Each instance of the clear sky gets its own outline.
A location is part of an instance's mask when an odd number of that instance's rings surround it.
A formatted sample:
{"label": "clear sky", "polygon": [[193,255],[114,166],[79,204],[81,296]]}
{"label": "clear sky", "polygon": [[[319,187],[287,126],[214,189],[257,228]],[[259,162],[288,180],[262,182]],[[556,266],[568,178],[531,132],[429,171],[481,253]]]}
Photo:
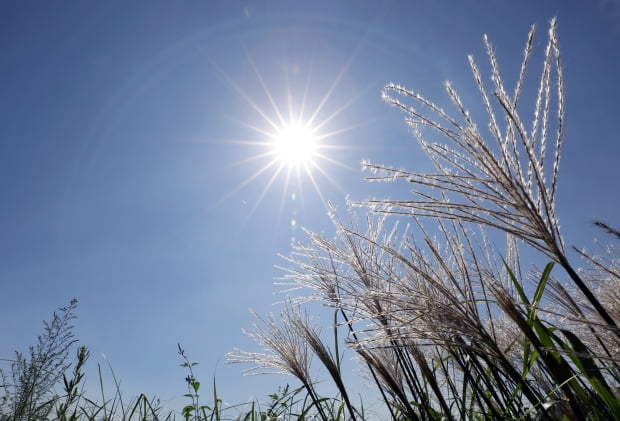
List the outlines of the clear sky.
{"label": "clear sky", "polygon": [[[487,71],[482,36],[488,34],[496,48],[506,79],[515,80],[529,26],[538,25],[537,56],[542,55],[549,19],[558,16],[566,89],[566,130],[558,196],[558,212],[567,243],[587,247],[598,233],[590,224],[596,217],[618,226],[620,143],[618,125],[620,57],[620,4],[617,0],[597,1],[287,1],[131,1],[1,1],[0,6],[0,358],[7,358],[33,342],[54,309],[76,298],[80,301],[75,334],[92,352],[90,379],[96,378],[96,363],[110,362],[127,393],[143,392],[169,400],[184,394],[184,376],[175,349],[180,341],[192,359],[200,362],[198,376],[207,385],[215,374],[220,394],[228,401],[242,402],[254,393],[261,398],[292,378],[242,378],[239,366],[224,365],[225,354],[236,347],[254,349],[240,329],[251,326],[250,308],[264,314],[274,309],[278,253],[288,254],[292,238],[303,239],[302,225],[327,234],[333,232],[324,205],[328,199],[342,210],[347,195],[354,199],[406,196],[406,189],[390,184],[368,185],[359,168],[363,159],[421,170],[427,167],[399,112],[380,101],[380,89],[391,80],[417,90],[449,109],[441,83],[451,79],[465,102],[475,109],[480,104],[466,58],[471,52]],[[273,146],[282,127],[296,124],[309,124],[320,147],[309,172],[279,161]]]}

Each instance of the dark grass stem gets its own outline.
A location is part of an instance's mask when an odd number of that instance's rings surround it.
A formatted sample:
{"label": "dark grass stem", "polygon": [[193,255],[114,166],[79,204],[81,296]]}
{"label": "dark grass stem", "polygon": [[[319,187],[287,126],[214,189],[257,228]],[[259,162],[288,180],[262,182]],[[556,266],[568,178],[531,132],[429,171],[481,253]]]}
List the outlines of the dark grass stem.
{"label": "dark grass stem", "polygon": [[592,292],[573,268],[564,255],[560,254],[558,258],[560,264],[567,272],[575,284],[585,296],[601,317],[611,328],[614,334],[620,339],[620,331],[616,323]]}

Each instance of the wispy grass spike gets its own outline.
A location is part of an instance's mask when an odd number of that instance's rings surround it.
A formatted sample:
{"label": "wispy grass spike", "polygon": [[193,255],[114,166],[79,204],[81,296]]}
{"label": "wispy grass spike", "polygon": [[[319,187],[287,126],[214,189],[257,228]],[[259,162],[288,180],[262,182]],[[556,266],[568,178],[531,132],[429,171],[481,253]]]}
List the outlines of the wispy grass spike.
{"label": "wispy grass spike", "polygon": [[[370,200],[368,206],[390,206],[389,213],[414,215],[424,217],[456,219],[501,230],[542,252],[562,266],[595,309],[610,326],[617,330],[617,324],[568,262],[555,208],[555,200],[562,144],[564,113],[564,91],[560,53],[557,36],[557,22],[554,18],[550,24],[534,109],[532,127],[529,134],[517,106],[533,46],[534,28],[529,32],[518,80],[511,99],[503,83],[494,49],[486,36],[484,40],[491,67],[491,77],[497,102],[493,104],[485,88],[480,71],[473,57],[469,56],[470,66],[489,120],[489,127],[493,141],[488,141],[473,122],[453,87],[446,83],[447,91],[465,124],[460,123],[428,99],[399,85],[389,83],[383,90],[384,100],[402,110],[407,116],[407,122],[427,128],[443,137],[444,143],[426,141],[423,131],[413,131],[423,149],[437,170],[439,174],[417,174],[369,163],[365,166],[382,174],[378,179],[403,178],[419,187],[414,192],[415,198],[408,200]],[[550,146],[547,138],[552,127],[556,127],[552,165],[544,160]],[[501,129],[496,115],[499,111],[504,114],[506,127]],[[557,119],[552,121],[550,105],[557,101]],[[420,105],[420,110],[403,102],[402,97]],[[552,93],[551,82],[554,73],[557,80],[557,89]]]}

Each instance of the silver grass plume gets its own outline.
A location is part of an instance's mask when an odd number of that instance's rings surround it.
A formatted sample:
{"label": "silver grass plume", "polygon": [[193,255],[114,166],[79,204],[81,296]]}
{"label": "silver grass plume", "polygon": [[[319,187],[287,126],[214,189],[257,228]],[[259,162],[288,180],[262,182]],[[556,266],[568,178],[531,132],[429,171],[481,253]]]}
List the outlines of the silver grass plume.
{"label": "silver grass plume", "polygon": [[[564,90],[561,60],[556,30],[557,22],[553,19],[550,25],[535,103],[531,129],[526,126],[518,105],[533,47],[534,26],[528,35],[519,77],[513,94],[509,95],[501,77],[498,61],[493,48],[485,35],[484,41],[491,66],[491,79],[497,106],[493,106],[476,62],[469,56],[470,66],[489,120],[490,141],[480,130],[451,84],[444,85],[448,95],[458,111],[458,117],[452,117],[437,105],[420,94],[393,83],[387,85],[382,92],[384,100],[405,112],[407,121],[426,154],[435,166],[436,173],[422,174],[365,162],[364,167],[375,173],[367,179],[384,181],[403,179],[415,185],[413,192],[416,198],[408,200],[368,200],[367,204],[376,211],[444,219],[455,219],[501,230],[540,251],[553,260],[561,264],[597,312],[620,338],[617,324],[568,262],[555,208],[558,177],[563,134],[564,110]],[[438,134],[443,141],[427,141],[426,133]],[[419,109],[402,101],[401,96],[418,104]],[[500,124],[497,107],[505,122]],[[557,107],[554,114],[550,108],[553,103]]]}
{"label": "silver grass plume", "polygon": [[[262,374],[271,373],[292,375],[298,379],[305,388],[313,402],[320,416],[324,421],[328,420],[310,376],[310,364],[313,355],[308,348],[309,343],[313,349],[317,347],[316,343],[311,343],[310,332],[316,332],[310,327],[311,323],[307,315],[302,315],[299,306],[294,306],[289,300],[280,314],[280,321],[276,320],[272,315],[266,320],[255,314],[260,323],[254,324],[254,332],[245,333],[258,344],[264,347],[264,352],[251,352],[236,350],[227,355],[229,363],[248,363],[256,365],[242,372],[249,374]],[[347,396],[347,402],[352,418],[355,419]],[[326,355],[319,355],[322,361]],[[322,348],[318,350],[327,352]]]}
{"label": "silver grass plume", "polygon": [[295,325],[296,319],[300,317],[299,312],[288,304],[280,315],[279,321],[271,314],[267,320],[254,313],[259,322],[254,324],[253,331],[245,331],[246,335],[263,347],[263,352],[248,352],[240,350],[236,350],[228,354],[228,363],[249,363],[256,365],[243,371],[247,374],[255,374],[272,373],[292,375],[305,384],[310,384],[310,365],[312,355],[309,351],[305,340],[299,336]]}
{"label": "silver grass plume", "polygon": [[[528,132],[517,109],[518,102],[533,44],[534,28],[529,34],[519,79],[513,97],[508,95],[500,76],[499,66],[492,45],[485,39],[492,70],[493,92],[506,119],[505,128],[501,127],[474,58],[469,56],[471,69],[488,115],[492,142],[486,140],[450,83],[446,83],[446,91],[460,113],[460,121],[448,115],[445,111],[419,94],[395,84],[388,84],[383,91],[383,99],[407,113],[407,121],[413,129],[424,150],[436,167],[438,173],[418,174],[368,163],[366,167],[377,172],[370,180],[402,178],[422,188],[413,191],[423,200],[399,200],[369,201],[370,205],[387,204],[395,207],[391,212],[462,220],[501,229],[512,234],[553,258],[564,249],[555,210],[555,196],[562,138],[564,89],[562,81],[559,51],[557,45],[555,19],[551,25],[536,104],[532,129]],[[553,63],[555,64],[557,79],[557,128],[554,145],[555,150],[551,173],[545,171],[545,155],[547,150],[551,95],[550,87]],[[443,136],[447,143],[428,142],[422,135],[421,127],[428,127]],[[422,112],[402,102],[395,94],[412,99],[420,105]],[[442,193],[436,196],[425,192],[427,187],[435,188]]]}

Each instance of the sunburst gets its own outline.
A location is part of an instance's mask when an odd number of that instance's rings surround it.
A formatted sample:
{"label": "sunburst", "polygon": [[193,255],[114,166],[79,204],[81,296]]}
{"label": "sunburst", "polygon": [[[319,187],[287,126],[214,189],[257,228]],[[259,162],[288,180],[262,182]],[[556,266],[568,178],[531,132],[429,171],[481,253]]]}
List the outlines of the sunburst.
{"label": "sunburst", "polygon": [[280,129],[273,138],[272,148],[278,160],[286,165],[290,168],[297,168],[301,166],[305,166],[314,165],[314,159],[317,155],[318,142],[313,129],[305,125],[297,123],[287,124]]}
{"label": "sunburst", "polygon": [[332,100],[333,93],[347,70],[348,63],[339,72],[330,86],[310,113],[305,114],[308,86],[300,94],[292,91],[288,85],[288,75],[282,80],[287,89],[284,101],[277,101],[253,61],[248,57],[249,62],[270,105],[266,108],[259,106],[241,87],[225,74],[223,75],[229,83],[245,101],[260,117],[260,124],[236,120],[256,133],[256,139],[233,142],[242,145],[260,147],[260,152],[247,157],[236,164],[241,165],[254,161],[261,160],[265,163],[227,194],[222,200],[227,199],[249,184],[270,174],[259,195],[249,213],[248,218],[253,214],[278,179],[284,176],[284,184],[280,207],[281,212],[286,196],[290,197],[291,184],[295,184],[294,189],[302,193],[302,184],[310,183],[323,205],[327,207],[328,203],[320,186],[320,180],[326,180],[344,194],[345,192],[328,172],[328,167],[338,166],[354,172],[354,169],[328,155],[330,149],[346,149],[347,147],[337,141],[338,135],[358,127],[356,126],[338,128],[328,132],[323,130],[356,99],[351,98],[324,118],[320,118],[327,103]]}

